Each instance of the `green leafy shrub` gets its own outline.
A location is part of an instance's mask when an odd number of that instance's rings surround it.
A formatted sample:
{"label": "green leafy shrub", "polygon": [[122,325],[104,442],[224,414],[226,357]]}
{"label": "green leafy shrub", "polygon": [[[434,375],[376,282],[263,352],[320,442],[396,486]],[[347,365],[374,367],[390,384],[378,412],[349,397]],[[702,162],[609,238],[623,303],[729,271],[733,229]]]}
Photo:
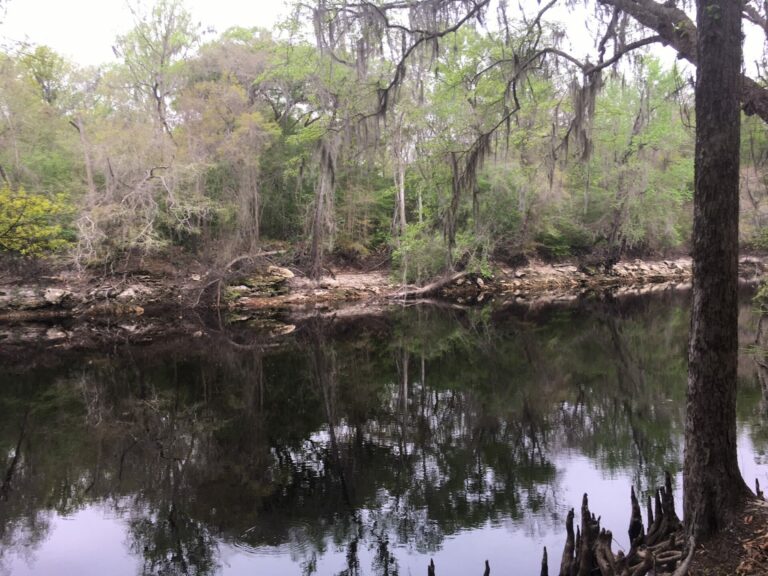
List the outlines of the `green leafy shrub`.
{"label": "green leafy shrub", "polygon": [[768,228],[758,228],[754,233],[751,240],[750,244],[756,249],[762,251],[768,251]]}
{"label": "green leafy shrub", "polygon": [[592,248],[592,242],[588,233],[584,230],[567,221],[561,221],[553,226],[538,233],[535,238],[536,248],[539,255],[546,260],[558,260],[588,254]]}
{"label": "green leafy shrub", "polygon": [[755,302],[760,308],[764,310],[768,310],[768,281],[763,281],[758,288],[753,298],[753,302]]}
{"label": "green leafy shrub", "polygon": [[336,240],[334,251],[334,255],[349,264],[355,265],[359,264],[369,256],[371,252],[365,245],[348,237],[342,237]]}
{"label": "green leafy shrub", "polygon": [[7,184],[0,189],[0,247],[2,251],[28,256],[38,256],[65,248],[70,244],[71,239],[68,232],[63,225],[64,220],[71,214],[65,195],[58,195],[51,198],[37,194],[28,193],[22,188],[14,191]]}
{"label": "green leafy shrub", "polygon": [[423,225],[408,225],[405,237],[400,240],[400,244],[394,249],[392,258],[393,264],[393,271],[398,279],[404,279],[408,282],[420,282],[438,275],[447,266],[447,249],[442,234]]}

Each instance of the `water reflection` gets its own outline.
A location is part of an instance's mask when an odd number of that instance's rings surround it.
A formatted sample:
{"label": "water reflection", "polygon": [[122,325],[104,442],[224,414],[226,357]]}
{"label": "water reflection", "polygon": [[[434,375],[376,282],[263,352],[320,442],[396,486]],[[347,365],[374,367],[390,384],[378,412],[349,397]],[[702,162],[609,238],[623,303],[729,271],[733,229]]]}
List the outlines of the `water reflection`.
{"label": "water reflection", "polygon": [[[113,353],[46,359],[45,366],[7,367],[0,372],[0,444],[6,463],[0,490],[0,567],[10,573],[32,572],[62,556],[61,533],[79,533],[84,540],[122,528],[120,543],[94,550],[76,541],[67,549],[76,574],[100,574],[111,561],[113,573],[168,574],[251,573],[377,575],[423,573],[430,557],[435,557],[439,575],[481,572],[483,559],[521,574],[537,574],[542,544],[557,558],[562,545],[564,514],[589,490],[594,508],[620,539],[629,514],[627,494],[631,482],[645,492],[661,482],[665,468],[677,473],[681,468],[687,319],[684,295],[618,303],[594,301],[575,307],[530,311],[502,308],[461,312],[419,308],[353,322],[309,320],[277,345],[244,345],[222,338],[116,349]],[[740,328],[746,351],[741,364],[742,459],[748,474],[765,474],[768,362],[756,349],[768,346],[768,327],[744,304]]]}

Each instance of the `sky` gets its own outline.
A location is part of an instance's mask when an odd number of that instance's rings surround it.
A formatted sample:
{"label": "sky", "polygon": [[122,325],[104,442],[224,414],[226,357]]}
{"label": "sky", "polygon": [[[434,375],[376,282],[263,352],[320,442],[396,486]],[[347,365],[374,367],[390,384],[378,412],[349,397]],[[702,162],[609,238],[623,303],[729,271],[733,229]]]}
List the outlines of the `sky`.
{"label": "sky", "polygon": [[[112,46],[117,36],[128,31],[135,23],[127,4],[135,4],[138,0],[1,0],[5,10],[0,10],[0,44],[8,45],[16,41],[27,41],[33,44],[47,45],[79,65],[95,65],[115,61]],[[278,19],[289,12],[284,0],[185,0],[185,5],[195,20],[201,23],[203,29],[213,28],[215,32],[220,33],[233,26],[273,28]],[[593,40],[583,25],[573,26],[574,22],[584,23],[585,15],[565,12],[561,20],[570,30],[569,36],[575,36],[574,54],[581,58],[594,53]],[[745,49],[745,60],[748,73],[753,72],[753,60],[760,55],[763,39],[760,35],[752,35],[749,30]],[[676,57],[670,48],[663,49],[656,47],[655,52],[669,65]],[[533,14],[538,7],[533,4],[528,13]],[[143,0],[145,4],[153,0]]]}
{"label": "sky", "polygon": [[[80,65],[95,65],[114,61],[112,46],[117,36],[128,31],[134,22],[126,0],[5,0],[4,14],[0,13],[0,41],[4,44],[15,41],[28,41],[34,44],[46,45]],[[203,29],[213,27],[217,33],[233,26],[272,28],[280,15],[288,12],[282,0],[186,0],[185,5],[195,20],[202,24]]]}

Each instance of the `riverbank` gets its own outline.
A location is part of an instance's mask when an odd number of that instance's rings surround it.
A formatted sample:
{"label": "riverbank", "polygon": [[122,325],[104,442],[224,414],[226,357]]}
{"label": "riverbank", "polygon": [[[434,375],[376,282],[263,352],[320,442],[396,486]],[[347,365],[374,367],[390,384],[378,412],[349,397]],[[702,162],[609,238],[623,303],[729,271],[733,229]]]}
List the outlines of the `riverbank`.
{"label": "riverbank", "polygon": [[[289,268],[270,264],[245,268],[241,271],[172,270],[148,266],[113,274],[64,271],[25,282],[14,279],[0,283],[0,321],[22,321],[28,319],[113,317],[140,316],[148,312],[155,314],[174,314],[181,310],[217,309],[230,312],[266,310],[320,310],[364,303],[378,305],[400,300],[435,299],[462,305],[482,304],[493,298],[531,303],[574,299],[587,292],[610,290],[617,294],[651,292],[690,287],[692,271],[690,258],[679,258],[672,260],[646,261],[636,260],[619,262],[607,273],[583,269],[572,263],[554,264],[535,262],[516,268],[496,266],[492,275],[457,273],[424,286],[399,284],[387,271],[364,271],[352,269],[330,269],[319,280],[314,281]],[[740,260],[740,277],[743,282],[758,282],[765,274],[767,263],[765,258],[745,257]]]}
{"label": "riverbank", "polygon": [[[424,286],[398,284],[387,271],[329,270],[318,282],[305,277],[298,270],[263,262],[213,271],[194,263],[174,267],[166,262],[147,262],[119,273],[102,274],[64,270],[25,281],[7,278],[0,286],[0,343],[19,345],[40,344],[74,348],[95,346],[112,341],[145,342],[172,335],[201,336],[210,331],[210,326],[239,326],[260,332],[266,338],[289,333],[300,320],[315,316],[358,317],[379,314],[405,303],[429,302],[454,307],[481,306],[493,302],[498,306],[518,305],[532,308],[572,302],[592,293],[619,298],[691,287],[691,259],[681,258],[672,260],[619,262],[609,273],[597,273],[568,263],[554,264],[535,262],[516,268],[496,266],[492,275],[457,273]],[[740,278],[745,283],[757,283],[766,273],[766,259],[746,256],[740,260]]]}

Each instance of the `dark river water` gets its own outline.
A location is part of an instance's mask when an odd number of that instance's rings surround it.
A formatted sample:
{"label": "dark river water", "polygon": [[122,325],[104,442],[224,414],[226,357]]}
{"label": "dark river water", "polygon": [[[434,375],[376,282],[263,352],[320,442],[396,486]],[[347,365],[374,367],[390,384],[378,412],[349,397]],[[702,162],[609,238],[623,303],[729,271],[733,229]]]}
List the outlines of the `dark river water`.
{"label": "dark river water", "polygon": [[[586,301],[570,306],[527,310],[499,306],[469,311],[410,307],[387,316],[301,323],[292,334],[262,342],[245,327],[182,341],[157,342],[141,346],[116,345],[101,353],[72,354],[30,351],[28,359],[0,367],[0,573],[69,575],[206,574],[261,575],[423,575],[431,557],[440,576],[481,574],[487,558],[494,574],[538,575],[543,546],[549,550],[551,574],[559,567],[566,513],[588,492],[592,509],[615,534],[614,549],[626,545],[631,485],[644,494],[662,482],[665,469],[673,473],[679,499],[686,372],[687,295],[670,294],[614,302]],[[747,482],[768,485],[768,371],[761,345],[767,331],[746,298],[741,311],[742,353],[738,412],[740,463]]]}

